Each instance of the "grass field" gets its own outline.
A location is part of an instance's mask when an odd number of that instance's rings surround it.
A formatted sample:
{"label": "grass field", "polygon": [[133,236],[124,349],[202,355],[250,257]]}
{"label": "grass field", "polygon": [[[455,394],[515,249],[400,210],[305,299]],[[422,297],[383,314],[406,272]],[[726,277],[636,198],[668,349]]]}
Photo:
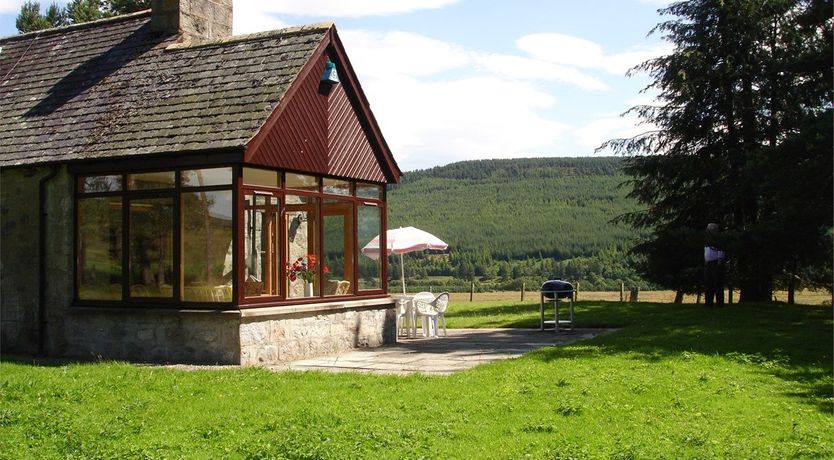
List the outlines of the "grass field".
{"label": "grass field", "polygon": [[[795,292],[795,303],[806,305],[831,305],[832,295],[825,291],[818,291],[803,290]],[[501,292],[476,292],[473,297],[475,301],[517,301],[521,299],[521,291],[503,291]],[[639,302],[662,303],[673,303],[675,295],[675,291],[640,291],[638,297]],[[579,291],[579,300],[608,301],[620,301],[620,291]],[[469,302],[470,293],[450,293],[452,301],[463,302]],[[537,301],[539,293],[535,290],[526,290],[525,295],[525,300]],[[777,301],[787,302],[787,291],[777,291],[773,294]],[[694,295],[686,295],[682,302],[686,304],[695,304],[699,299]],[[734,291],[734,300],[738,301],[739,291]],[[625,292],[626,300],[629,294]]]}
{"label": "grass field", "polygon": [[[701,306],[590,301],[578,304],[576,317],[579,327],[620,327],[617,332],[568,346],[545,348],[517,359],[491,363],[447,377],[275,372],[255,368],[190,371],[107,362],[82,364],[38,364],[21,360],[0,362],[0,458],[239,458],[243,459],[418,458],[635,458],[832,458],[834,454],[834,399],[832,395],[832,311],[829,306],[739,305],[709,311]],[[449,312],[449,327],[537,326],[538,305],[534,302],[453,302]]]}

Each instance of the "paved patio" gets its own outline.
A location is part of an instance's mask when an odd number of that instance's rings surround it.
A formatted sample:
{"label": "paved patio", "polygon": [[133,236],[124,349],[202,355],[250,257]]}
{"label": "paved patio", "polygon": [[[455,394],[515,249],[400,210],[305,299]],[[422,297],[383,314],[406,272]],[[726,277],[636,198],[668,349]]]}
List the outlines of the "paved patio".
{"label": "paved patio", "polygon": [[407,339],[401,338],[396,345],[370,349],[360,349],[332,356],[296,361],[283,366],[275,366],[276,370],[311,370],[341,372],[359,372],[389,374],[401,374],[420,373],[432,375],[447,375],[468,369],[478,365],[496,360],[514,358],[535,349],[547,346],[568,344],[610,332],[615,329],[585,329],[563,330],[555,334],[553,330],[543,331],[536,329],[449,329],[447,337]]}

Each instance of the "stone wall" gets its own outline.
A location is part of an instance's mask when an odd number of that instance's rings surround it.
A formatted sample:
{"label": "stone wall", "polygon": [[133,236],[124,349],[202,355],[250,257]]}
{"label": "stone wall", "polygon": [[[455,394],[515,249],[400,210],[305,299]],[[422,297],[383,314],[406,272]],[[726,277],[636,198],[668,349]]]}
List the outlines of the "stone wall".
{"label": "stone wall", "polygon": [[93,309],[75,309],[64,319],[66,346],[63,355],[85,359],[98,358],[128,360],[146,362],[209,364],[237,364],[240,359],[238,333],[239,318],[237,312],[222,313],[218,312],[189,312],[157,310],[144,310],[135,312],[114,310],[100,311]]}
{"label": "stone wall", "polygon": [[356,348],[377,347],[386,344],[394,344],[396,339],[394,307],[390,304],[350,310],[281,314],[242,319],[240,326],[240,361],[242,365],[265,365],[319,356],[336,354]]}
{"label": "stone wall", "polygon": [[37,328],[38,296],[38,180],[48,172],[44,168],[17,168],[0,170],[0,352],[36,353],[38,346]]}

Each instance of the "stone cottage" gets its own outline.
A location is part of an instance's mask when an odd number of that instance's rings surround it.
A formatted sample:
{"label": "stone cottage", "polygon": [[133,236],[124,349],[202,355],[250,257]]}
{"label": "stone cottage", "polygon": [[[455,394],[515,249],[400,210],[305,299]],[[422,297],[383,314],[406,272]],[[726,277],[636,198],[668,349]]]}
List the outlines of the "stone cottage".
{"label": "stone cottage", "polygon": [[386,183],[396,183],[402,175],[381,133],[333,24],[317,24],[243,36],[231,36],[232,0],[156,0],[151,10],[114,18],[0,39],[0,278],[0,352],[172,362],[266,364],[395,341],[393,300],[387,295],[386,260],[364,257],[361,248],[386,229]]}

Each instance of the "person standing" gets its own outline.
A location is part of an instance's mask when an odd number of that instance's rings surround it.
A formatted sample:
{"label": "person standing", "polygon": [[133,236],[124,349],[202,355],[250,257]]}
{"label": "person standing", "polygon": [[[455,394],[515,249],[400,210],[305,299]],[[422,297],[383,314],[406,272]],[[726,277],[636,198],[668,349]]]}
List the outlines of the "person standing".
{"label": "person standing", "polygon": [[704,270],[705,290],[705,306],[710,307],[714,305],[718,307],[723,307],[724,303],[724,266],[726,255],[724,251],[720,249],[716,241],[719,228],[718,224],[714,223],[708,223],[707,228],[706,242],[704,249],[704,258],[705,266]]}

